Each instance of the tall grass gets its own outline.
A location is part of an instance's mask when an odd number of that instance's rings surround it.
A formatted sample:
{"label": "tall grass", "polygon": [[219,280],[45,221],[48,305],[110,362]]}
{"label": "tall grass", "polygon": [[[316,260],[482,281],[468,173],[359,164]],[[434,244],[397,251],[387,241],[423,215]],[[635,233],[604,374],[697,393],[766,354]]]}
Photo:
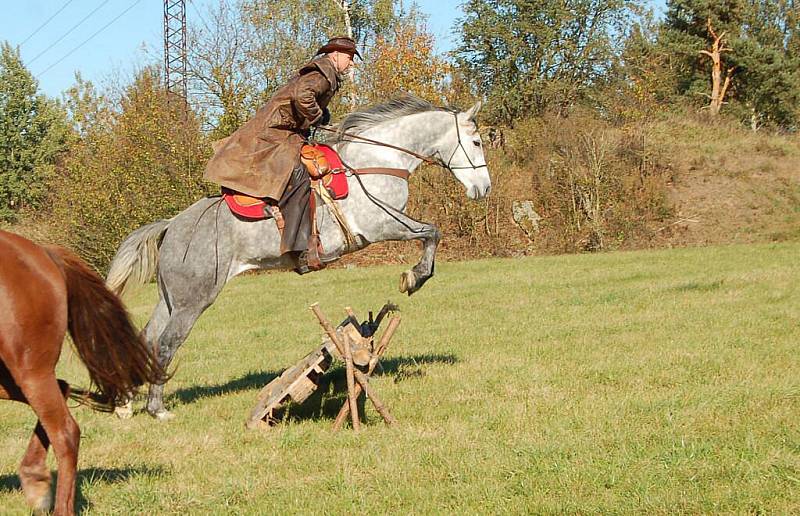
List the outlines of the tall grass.
{"label": "tall grass", "polygon": [[[437,264],[437,276],[412,298],[401,298],[394,289],[400,266],[326,271],[301,278],[291,274],[248,276],[235,280],[199,322],[177,357],[177,372],[168,387],[168,403],[178,419],[161,425],[142,413],[126,422],[78,408],[74,412],[83,430],[78,503],[85,514],[129,514],[402,513],[540,513],[563,512],[664,513],[800,512],[800,294],[799,243],[778,244],[480,261]],[[260,387],[319,343],[322,332],[307,307],[316,300],[334,321],[348,304],[362,314],[383,304],[388,298],[400,303],[404,318],[375,387],[401,424],[388,429],[369,406],[364,431],[331,433],[331,422],[344,398],[341,366],[330,373],[322,395],[289,409],[282,424],[265,434],[246,430],[243,424]],[[0,513],[26,514],[15,473],[35,420],[27,407],[0,403]],[[128,301],[138,321],[143,323],[155,298],[152,288]],[[67,353],[60,366],[61,376],[77,383],[86,381],[77,360]]]}

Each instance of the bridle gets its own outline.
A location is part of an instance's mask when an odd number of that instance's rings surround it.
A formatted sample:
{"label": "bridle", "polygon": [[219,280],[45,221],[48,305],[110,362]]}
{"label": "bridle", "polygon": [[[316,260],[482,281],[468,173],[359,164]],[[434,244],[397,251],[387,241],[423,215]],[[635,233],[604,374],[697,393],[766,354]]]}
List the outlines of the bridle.
{"label": "bridle", "polygon": [[[451,171],[462,169],[468,169],[470,168],[475,169],[483,167],[488,167],[486,163],[476,166],[471,160],[469,154],[464,147],[461,140],[460,129],[457,117],[457,113],[453,113],[455,120],[455,124],[457,136],[457,141],[458,143],[451,154],[449,159],[446,164],[440,159],[444,167]],[[470,166],[457,166],[455,167],[450,164],[452,160],[459,148],[462,150]]]}
{"label": "bridle", "polygon": [[[417,158],[426,163],[432,165],[440,166],[452,172],[463,169],[474,169],[488,167],[486,163],[479,165],[475,165],[472,161],[461,140],[460,129],[457,117],[457,113],[453,112],[457,137],[457,144],[446,163],[438,150],[434,156],[424,156],[408,149],[384,142],[379,141],[355,134],[343,132],[331,126],[322,125],[316,126],[319,129],[350,138],[356,143],[360,141],[375,145],[386,147],[403,152]],[[463,152],[470,166],[452,166],[451,163],[456,153],[460,148]]]}

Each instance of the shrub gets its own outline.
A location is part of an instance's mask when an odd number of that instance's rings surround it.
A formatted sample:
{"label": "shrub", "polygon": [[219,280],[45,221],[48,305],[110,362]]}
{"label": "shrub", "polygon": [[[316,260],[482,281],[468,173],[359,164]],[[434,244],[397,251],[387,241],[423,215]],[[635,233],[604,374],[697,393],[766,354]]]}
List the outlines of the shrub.
{"label": "shrub", "polygon": [[206,193],[206,187],[202,182],[202,170],[210,150],[199,129],[199,123],[177,98],[170,102],[160,85],[157,71],[149,68],[141,72],[123,94],[118,112],[109,113],[104,124],[96,123],[72,149],[58,181],[54,198],[55,219],[62,223],[69,242],[81,255],[102,270],[109,263],[122,239],[135,228],[155,220],[172,216]]}

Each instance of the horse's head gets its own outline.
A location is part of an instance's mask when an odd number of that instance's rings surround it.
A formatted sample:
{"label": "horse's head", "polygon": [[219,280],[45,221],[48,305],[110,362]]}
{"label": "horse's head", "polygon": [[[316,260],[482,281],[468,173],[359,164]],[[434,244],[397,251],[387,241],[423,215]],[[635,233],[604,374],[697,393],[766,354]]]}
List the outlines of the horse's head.
{"label": "horse's head", "polygon": [[478,103],[463,113],[436,106],[412,95],[406,95],[348,115],[340,125],[338,150],[344,154],[344,158],[355,168],[373,167],[402,168],[412,171],[422,162],[437,162],[451,171],[464,186],[468,197],[472,199],[484,198],[492,188],[481,139],[475,118],[482,103]]}
{"label": "horse's head", "polygon": [[465,187],[467,196],[474,200],[484,198],[491,191],[491,182],[483,149],[483,145],[476,121],[476,116],[481,106],[480,100],[466,112],[452,113],[453,119],[452,127],[441,136],[439,154],[443,163]]}

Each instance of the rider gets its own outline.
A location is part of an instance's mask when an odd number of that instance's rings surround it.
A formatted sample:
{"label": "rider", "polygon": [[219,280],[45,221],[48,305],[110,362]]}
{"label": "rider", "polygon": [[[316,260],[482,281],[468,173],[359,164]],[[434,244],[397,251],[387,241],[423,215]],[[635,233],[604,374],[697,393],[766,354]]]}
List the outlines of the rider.
{"label": "rider", "polygon": [[310,179],[299,159],[300,150],[312,126],[328,123],[330,118],[327,106],[341,85],[344,74],[352,64],[354,55],[361,57],[352,38],[346,37],[335,37],[319,49],[315,57],[303,67],[261,107],[253,118],[225,139],[214,142],[215,153],[206,166],[204,177],[224,187],[255,197],[264,198],[270,204],[279,206],[285,222],[281,243],[281,253],[291,253],[299,272],[307,272],[310,268],[304,253],[311,243]]}

